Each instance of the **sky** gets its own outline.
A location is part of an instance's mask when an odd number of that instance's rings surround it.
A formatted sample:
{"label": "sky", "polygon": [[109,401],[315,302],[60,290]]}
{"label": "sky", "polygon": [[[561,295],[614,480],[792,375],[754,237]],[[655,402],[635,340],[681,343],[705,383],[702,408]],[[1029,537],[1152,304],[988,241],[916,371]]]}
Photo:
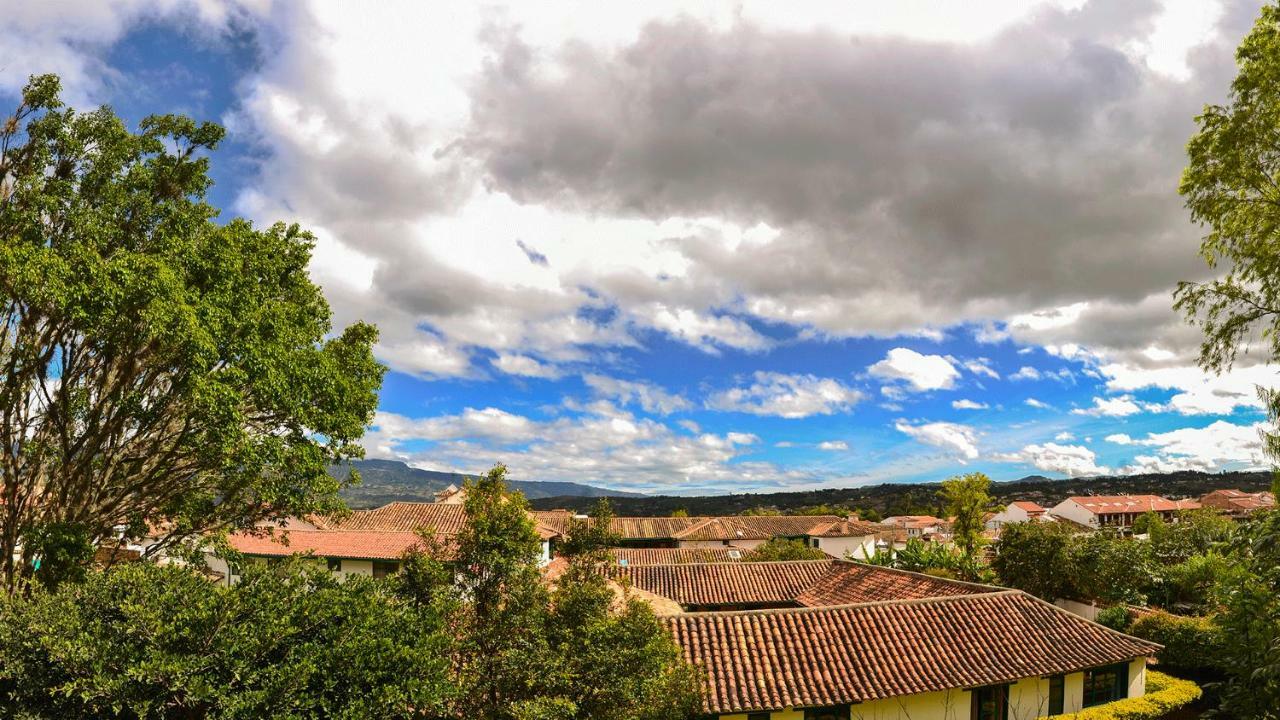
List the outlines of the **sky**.
{"label": "sky", "polygon": [[1233,51],[1258,14],[1259,2],[895,2],[475,3],[0,0],[0,105],[13,107],[29,74],[58,72],[69,104],[87,110],[106,103],[133,124],[152,113],[177,112],[225,124],[229,139],[212,154],[213,200],[227,218],[298,222],[317,236],[311,272],[331,303],[335,330],[360,319],[380,327],[376,356],[390,368],[365,445],[369,457],[400,459],[422,468],[477,473],[503,461],[517,480],[568,480],[633,491],[686,494],[786,490],[934,480],[979,470],[998,480],[1197,469],[1213,471],[1265,466],[1257,431],[1266,418],[1254,388],[1277,385],[1277,369],[1247,354],[1226,375],[1206,375],[1195,366],[1200,333],[1170,309],[1176,283],[1211,278],[1176,186],[1201,106],[1223,100],[1235,70]]}

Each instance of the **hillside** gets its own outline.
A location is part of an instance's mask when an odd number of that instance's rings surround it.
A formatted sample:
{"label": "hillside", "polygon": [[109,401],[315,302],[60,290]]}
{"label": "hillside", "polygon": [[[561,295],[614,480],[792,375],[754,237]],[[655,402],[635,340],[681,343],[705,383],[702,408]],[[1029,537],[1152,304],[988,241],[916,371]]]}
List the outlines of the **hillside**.
{"label": "hillside", "polygon": [[[451,485],[460,485],[468,475],[418,469],[398,461],[370,459],[354,461],[352,464],[361,476],[360,484],[341,490],[341,497],[353,508],[373,507],[395,501],[432,501],[435,493]],[[638,497],[638,494],[612,491],[569,482],[510,481],[510,487],[520,491],[530,500],[550,497],[588,499],[587,506],[597,497]],[[334,466],[329,473],[336,477],[345,477],[345,466]]]}
{"label": "hillside", "polygon": [[[898,514],[939,513],[937,495],[940,483],[924,484],[884,484],[864,487],[761,494],[743,494],[712,496],[650,496],[612,499],[615,512],[621,515],[669,515],[678,509],[693,515],[731,515],[755,508],[765,508],[788,513],[824,504],[851,509],[871,509],[883,516]],[[993,483],[992,493],[999,501],[1030,500],[1049,507],[1072,495],[1156,494],[1174,498],[1199,497],[1213,489],[1230,488],[1252,491],[1269,489],[1272,478],[1271,471],[1209,473],[1183,472],[1057,480],[1035,475],[1013,481]],[[545,497],[531,501],[536,509],[562,508],[585,511],[593,504],[591,500],[572,497]]]}

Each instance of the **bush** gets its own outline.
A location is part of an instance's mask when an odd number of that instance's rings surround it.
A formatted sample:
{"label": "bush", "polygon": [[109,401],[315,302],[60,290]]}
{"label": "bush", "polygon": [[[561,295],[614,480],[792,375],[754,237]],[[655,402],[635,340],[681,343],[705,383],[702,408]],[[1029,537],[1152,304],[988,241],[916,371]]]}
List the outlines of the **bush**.
{"label": "bush", "polygon": [[1127,631],[1132,635],[1158,643],[1164,646],[1158,657],[1162,667],[1172,670],[1195,674],[1218,672],[1223,649],[1223,641],[1221,631],[1211,618],[1203,617],[1189,617],[1160,612],[1154,612],[1134,621]]}
{"label": "bush", "polygon": [[1202,694],[1201,688],[1193,682],[1171,677],[1155,671],[1147,671],[1147,692],[1143,697],[1130,698],[1086,709],[1078,713],[1070,713],[1051,717],[1064,720],[1157,720],[1173,710],[1183,707],[1199,699]]}
{"label": "bush", "polygon": [[1109,628],[1122,632],[1126,632],[1130,625],[1129,609],[1123,605],[1115,605],[1104,609],[1099,612],[1095,619],[1097,623]]}

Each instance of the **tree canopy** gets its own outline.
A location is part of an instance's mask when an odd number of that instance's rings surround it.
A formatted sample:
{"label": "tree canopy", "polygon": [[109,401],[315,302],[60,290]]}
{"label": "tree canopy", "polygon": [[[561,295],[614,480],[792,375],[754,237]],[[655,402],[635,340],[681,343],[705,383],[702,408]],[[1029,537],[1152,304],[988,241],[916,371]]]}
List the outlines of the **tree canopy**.
{"label": "tree canopy", "polygon": [[280,223],[261,230],[242,218],[219,223],[217,210],[207,203],[209,154],[223,137],[222,127],[174,115],[148,116],[133,133],[107,108],[82,114],[62,106],[56,76],[38,76],[25,87],[21,104],[0,129],[0,433],[6,449],[0,456],[0,568],[9,587],[44,554],[42,528],[57,526],[99,542],[124,526],[131,535],[159,531],[166,537],[153,551],[200,531],[251,524],[254,520],[338,509],[337,482],[324,471],[330,463],[362,454],[357,441],[372,418],[384,370],[371,355],[376,329],[360,322],[333,334],[328,304],[307,273],[314,238],[298,227]]}

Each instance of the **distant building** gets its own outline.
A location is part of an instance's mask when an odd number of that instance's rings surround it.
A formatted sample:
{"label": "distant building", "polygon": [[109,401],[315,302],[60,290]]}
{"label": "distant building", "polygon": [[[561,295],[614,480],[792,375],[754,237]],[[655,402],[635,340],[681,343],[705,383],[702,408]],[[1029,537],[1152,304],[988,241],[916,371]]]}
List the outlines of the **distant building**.
{"label": "distant building", "polygon": [[451,483],[449,486],[433,495],[436,503],[447,504],[461,504],[465,501],[466,495],[466,491]]}
{"label": "distant building", "polygon": [[[620,546],[630,548],[676,548],[687,549],[734,548],[750,550],[772,539],[792,539],[821,550],[834,557],[844,557],[846,553],[858,559],[874,553],[877,539],[889,529],[880,524],[832,515],[806,516],[791,516],[652,517],[614,517],[610,528],[618,537]],[[548,519],[545,523],[553,526],[556,521]]]}
{"label": "distant building", "polygon": [[1237,518],[1243,518],[1258,510],[1275,508],[1275,496],[1269,492],[1248,493],[1235,489],[1220,489],[1207,494],[1200,499],[1200,503],[1204,506],[1218,509],[1230,516]]}
{"label": "distant building", "polygon": [[881,524],[903,530],[908,538],[923,538],[930,535],[946,535],[951,526],[946,520],[928,515],[905,515],[903,516],[891,516],[883,519]]}
{"label": "distant building", "polygon": [[1136,519],[1149,512],[1154,512],[1168,522],[1173,520],[1179,511],[1200,508],[1200,502],[1193,500],[1172,500],[1154,495],[1124,495],[1120,496],[1076,496],[1068,498],[1049,510],[1050,514],[1096,529],[1109,527],[1122,529],[1131,527]]}
{"label": "distant building", "polygon": [[998,531],[1005,525],[1012,523],[1035,521],[1050,520],[1047,509],[1032,501],[1015,501],[1010,503],[1000,512],[991,514],[984,523],[987,530]]}

